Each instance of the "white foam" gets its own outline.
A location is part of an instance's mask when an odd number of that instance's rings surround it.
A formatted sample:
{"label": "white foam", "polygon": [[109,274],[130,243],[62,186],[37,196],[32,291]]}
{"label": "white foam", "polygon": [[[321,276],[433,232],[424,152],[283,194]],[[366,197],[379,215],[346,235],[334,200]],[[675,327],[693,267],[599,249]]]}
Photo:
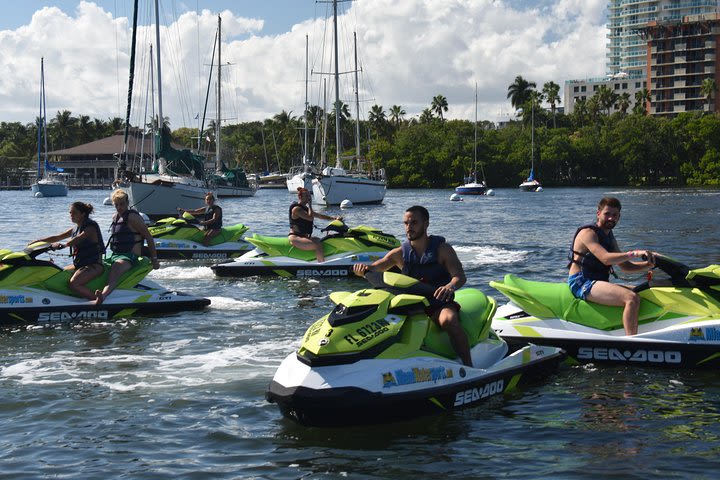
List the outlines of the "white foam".
{"label": "white foam", "polygon": [[215,274],[210,267],[206,266],[185,267],[179,266],[168,266],[156,270],[152,270],[148,275],[149,278],[158,279],[211,279],[215,278]]}
{"label": "white foam", "polygon": [[463,265],[472,266],[495,264],[508,264],[524,262],[531,252],[523,250],[510,250],[492,246],[455,246],[454,248],[457,253],[459,258]]}
{"label": "white foam", "polygon": [[208,297],[211,301],[210,309],[219,310],[230,310],[235,311],[256,310],[269,307],[269,305],[265,303],[251,300],[243,300],[226,297]]}
{"label": "white foam", "polygon": [[135,355],[123,353],[115,354],[105,348],[82,353],[59,351],[48,357],[25,360],[0,368],[0,378],[22,384],[94,385],[122,392],[150,390],[164,390],[175,387],[217,385],[245,379],[271,378],[281,359],[297,348],[298,338],[289,338],[226,348],[210,352],[182,354],[189,348],[197,348],[196,342],[181,340],[154,345],[141,355]]}

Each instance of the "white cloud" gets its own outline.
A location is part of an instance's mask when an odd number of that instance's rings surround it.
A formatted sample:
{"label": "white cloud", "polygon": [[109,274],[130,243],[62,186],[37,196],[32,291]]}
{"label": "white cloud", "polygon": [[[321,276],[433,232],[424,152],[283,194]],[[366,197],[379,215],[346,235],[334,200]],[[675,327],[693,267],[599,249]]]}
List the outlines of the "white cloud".
{"label": "white cloud", "polygon": [[[419,114],[438,93],[448,98],[450,118],[472,118],[475,81],[480,89],[480,119],[498,120],[501,111],[508,114],[507,87],[518,74],[541,85],[550,79],[563,86],[565,80],[605,74],[606,0],[558,0],[539,6],[519,6],[518,2],[483,0],[357,0],[344,9],[341,32],[343,51],[351,52],[352,30],[358,31],[358,48],[362,63],[361,110],[367,112],[375,102],[388,110],[392,104],[401,104],[410,116]],[[5,74],[0,79],[0,100],[3,106],[2,121],[32,122],[37,113],[40,56],[46,59],[46,86],[49,117],[63,109],[97,118],[124,117],[127,86],[130,36],[127,17],[118,18],[92,3],[82,1],[70,16],[51,6],[36,12],[28,24],[19,28],[0,32],[0,67]],[[267,118],[285,109],[299,115],[304,102],[305,34],[310,35],[312,69],[327,72],[332,67],[319,59],[325,25],[323,20],[308,20],[297,24],[287,34],[262,35],[263,21],[240,17],[231,6],[221,14],[223,19],[223,61],[234,65],[223,69],[225,117],[232,123]],[[200,13],[185,13],[163,29],[163,99],[165,116],[169,116],[173,127],[194,126],[194,115],[202,109],[217,14],[206,10]],[[152,27],[138,28],[137,99],[144,95],[149,43],[155,43]],[[313,76],[310,103],[321,104],[319,76]],[[342,100],[352,105],[350,75],[343,75]],[[352,70],[352,54],[344,55],[341,71]],[[133,107],[138,112],[145,108],[142,100]]]}

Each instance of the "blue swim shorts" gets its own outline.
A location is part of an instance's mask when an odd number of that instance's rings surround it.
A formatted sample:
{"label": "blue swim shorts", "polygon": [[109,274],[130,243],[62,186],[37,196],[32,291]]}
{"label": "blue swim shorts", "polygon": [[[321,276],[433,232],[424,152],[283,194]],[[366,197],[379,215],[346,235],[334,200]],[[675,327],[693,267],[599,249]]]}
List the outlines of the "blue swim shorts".
{"label": "blue swim shorts", "polygon": [[581,272],[568,276],[568,284],[570,288],[573,295],[577,298],[584,300],[586,300],[589,293],[596,280],[589,280],[585,278]]}

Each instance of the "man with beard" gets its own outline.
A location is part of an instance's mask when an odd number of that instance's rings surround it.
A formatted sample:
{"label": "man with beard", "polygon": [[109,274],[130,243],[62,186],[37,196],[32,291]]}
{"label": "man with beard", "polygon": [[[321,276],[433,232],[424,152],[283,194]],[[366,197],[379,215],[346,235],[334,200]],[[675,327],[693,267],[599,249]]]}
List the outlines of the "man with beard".
{"label": "man with beard", "polygon": [[429,309],[428,314],[448,335],[452,347],[466,366],[473,366],[467,336],[460,325],[459,314],[460,307],[454,300],[454,292],[465,284],[466,279],[462,265],[452,247],[446,243],[443,237],[427,234],[429,223],[429,212],[423,206],[412,206],[406,210],[403,221],[407,239],[401,246],[388,252],[386,256],[370,265],[356,264],[354,268],[355,275],[364,276],[368,270],[385,271],[395,267],[399,268],[403,274],[410,276],[430,285],[435,289],[434,296],[437,305]]}
{"label": "man with beard", "polygon": [[[627,335],[637,335],[640,300],[638,295],[627,287],[610,283],[609,278],[613,265],[618,265],[623,271],[634,272],[651,269],[654,265],[654,253],[648,250],[635,250],[624,253],[620,251],[612,231],[620,219],[621,204],[617,198],[603,197],[598,204],[596,223],[581,226],[576,231],[568,258],[570,262],[568,282],[573,295],[577,298],[604,305],[615,306],[624,306],[623,317],[623,324]],[[634,262],[629,259],[644,257],[648,260],[641,262]]]}

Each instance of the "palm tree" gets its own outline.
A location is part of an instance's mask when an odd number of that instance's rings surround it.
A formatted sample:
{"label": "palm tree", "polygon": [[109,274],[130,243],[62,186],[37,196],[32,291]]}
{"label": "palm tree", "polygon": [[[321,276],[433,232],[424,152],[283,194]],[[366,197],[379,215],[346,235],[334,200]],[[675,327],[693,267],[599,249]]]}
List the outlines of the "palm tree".
{"label": "palm tree", "polygon": [[643,88],[635,93],[635,104],[633,108],[633,113],[642,115],[646,115],[647,111],[647,104],[650,100],[650,94],[647,88]]}
{"label": "palm tree", "polygon": [[63,149],[70,145],[69,143],[76,133],[76,129],[77,119],[72,116],[71,112],[67,110],[63,110],[62,112],[58,111],[55,118],[51,120],[50,125],[51,131],[50,136],[56,143],[54,148],[59,149]]}
{"label": "palm tree", "polygon": [[712,111],[712,101],[715,93],[718,89],[718,86],[713,78],[707,78],[703,80],[701,87],[701,93],[706,97],[708,104],[708,112]]}
{"label": "palm tree", "polygon": [[393,105],[390,109],[390,118],[397,128],[399,128],[402,118],[407,112],[399,105]]}
{"label": "palm tree", "polygon": [[614,107],[624,115],[628,112],[627,111],[631,104],[631,98],[629,92],[623,92],[617,99]]}
{"label": "palm tree", "polygon": [[535,82],[530,82],[524,79],[522,76],[518,75],[512,84],[508,86],[507,98],[510,99],[512,106],[517,109],[521,108],[529,99],[530,92],[536,88]]}
{"label": "palm tree", "polygon": [[376,104],[372,106],[370,111],[368,115],[368,121],[375,127],[375,131],[378,136],[383,129],[383,127],[387,120],[383,107]]}
{"label": "palm tree", "polygon": [[434,118],[432,110],[429,108],[425,108],[422,112],[419,118],[419,122],[422,123],[430,123],[433,119]]}
{"label": "palm tree", "polygon": [[543,93],[547,102],[550,103],[553,117],[553,128],[556,128],[556,105],[562,102],[559,95],[560,86],[552,81],[548,81],[543,86],[542,93]]}
{"label": "palm tree", "polygon": [[446,98],[442,95],[437,95],[432,99],[431,106],[431,110],[436,113],[442,122],[444,120],[443,116],[443,112],[448,112],[448,103]]}
{"label": "palm tree", "polygon": [[597,99],[599,105],[601,109],[605,110],[606,115],[610,116],[610,110],[612,109],[616,102],[618,95],[606,85],[600,85],[600,86],[593,96],[598,98]]}

